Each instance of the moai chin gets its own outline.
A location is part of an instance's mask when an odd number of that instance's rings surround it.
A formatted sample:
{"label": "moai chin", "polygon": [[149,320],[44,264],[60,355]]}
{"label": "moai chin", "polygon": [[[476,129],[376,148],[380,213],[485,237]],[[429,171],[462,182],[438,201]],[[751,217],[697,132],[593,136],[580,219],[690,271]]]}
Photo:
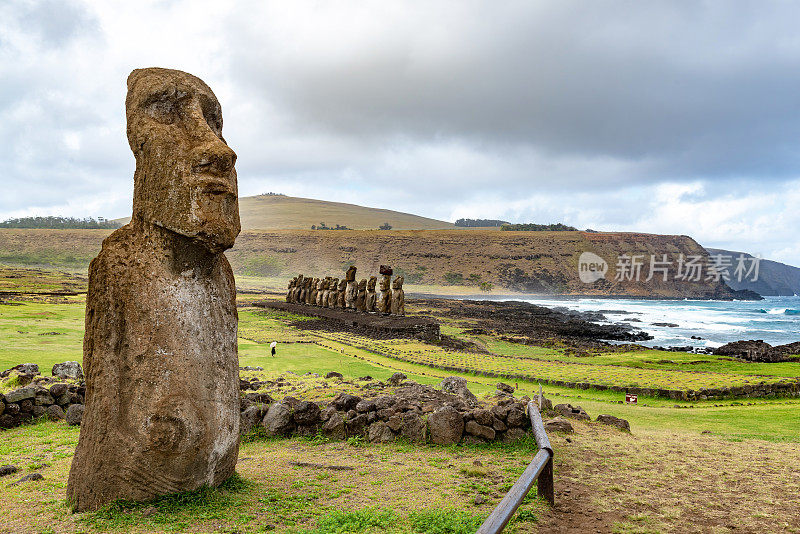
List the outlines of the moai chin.
{"label": "moai chin", "polygon": [[396,276],[392,284],[391,314],[401,316],[405,316],[404,299],[404,291],[402,287],[404,282],[404,276]]}
{"label": "moai chin", "polygon": [[357,286],[355,302],[354,306],[355,306],[356,311],[361,312],[367,311],[366,310],[367,279],[362,279]]}
{"label": "moai chin", "polygon": [[85,412],[67,486],[67,497],[75,511],[93,510],[117,499],[143,501],[165,494],[218,485],[235,473],[239,438],[239,397],[236,293],[232,269],[222,252],[232,246],[240,230],[235,154],[223,140],[221,108],[212,90],[199,78],[177,70],[153,68],[134,70],[128,78],[126,103],[127,137],[136,160],[132,221],[109,236],[90,266],[84,338]]}
{"label": "moai chin", "polygon": [[378,312],[385,314],[389,314],[391,311],[391,291],[390,287],[391,281],[391,275],[386,274],[381,277],[380,288],[381,292],[379,301],[378,302]]}
{"label": "moai chin", "polygon": [[344,293],[344,306],[348,309],[355,309],[355,302],[357,295],[356,267],[351,265],[347,271],[346,276],[346,285]]}
{"label": "moai chin", "polygon": [[371,276],[367,283],[366,290],[365,311],[372,313],[377,311],[377,297],[375,289],[377,282],[377,277]]}

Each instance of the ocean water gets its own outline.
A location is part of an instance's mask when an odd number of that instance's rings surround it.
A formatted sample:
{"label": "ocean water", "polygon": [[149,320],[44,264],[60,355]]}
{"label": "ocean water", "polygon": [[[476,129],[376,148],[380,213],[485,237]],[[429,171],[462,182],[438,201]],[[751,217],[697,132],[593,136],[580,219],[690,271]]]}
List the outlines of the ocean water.
{"label": "ocean water", "polygon": [[[766,297],[763,301],[645,300],[581,298],[569,299],[527,298],[515,299],[551,308],[566,308],[572,310],[602,312],[608,323],[620,323],[627,322],[633,327],[651,334],[655,339],[640,343],[647,346],[686,346],[714,348],[726,343],[743,339],[759,339],[775,345],[800,341],[800,296],[787,297]],[[670,323],[678,326],[657,326],[653,323]],[[703,338],[698,341],[691,336]]]}

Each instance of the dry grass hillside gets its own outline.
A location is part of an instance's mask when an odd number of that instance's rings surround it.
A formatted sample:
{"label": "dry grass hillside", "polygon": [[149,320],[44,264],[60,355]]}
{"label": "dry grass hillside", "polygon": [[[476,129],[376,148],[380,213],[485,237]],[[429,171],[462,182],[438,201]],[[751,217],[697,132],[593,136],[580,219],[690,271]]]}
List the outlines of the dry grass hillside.
{"label": "dry grass hillside", "polygon": [[[309,230],[243,231],[237,239],[235,247],[226,253],[237,275],[288,278],[300,272],[310,276],[342,275],[351,263],[359,268],[359,277],[377,274],[380,264],[392,265],[396,273],[404,275],[409,285],[474,287],[476,293],[484,282],[498,289],[537,294],[610,295],[689,298],[729,298],[733,295],[727,286],[702,280],[695,282],[676,281],[671,277],[664,283],[659,275],[646,283],[647,269],[642,270],[641,281],[615,282],[615,265],[619,254],[666,255],[674,259],[680,254],[708,257],[706,251],[690,237],[627,233],[551,232],[504,232],[474,229],[470,231],[459,230],[373,231],[315,231]],[[85,271],[90,260],[99,252],[102,241],[110,232],[106,230],[43,230],[0,229],[0,264],[44,267]],[[606,259],[609,265],[608,276],[592,284],[584,284],[578,277],[578,258],[583,251],[590,251]]]}
{"label": "dry grass hillside", "polygon": [[[615,282],[615,267],[619,254],[646,256],[666,254],[674,260],[678,255],[707,257],[705,250],[691,237],[628,233],[548,232],[516,232],[441,230],[437,231],[347,231],[325,232],[314,231],[242,232],[228,256],[237,272],[255,276],[271,276],[301,272],[309,276],[342,275],[350,263],[359,267],[359,277],[377,274],[380,264],[390,265],[411,284],[475,286],[476,290],[485,282],[508,290],[539,294],[585,294],[663,297],[728,298],[732,292],[723,284],[703,281],[689,282],[673,280],[672,272],[666,282],[659,275],[646,283],[647,269],[642,270],[640,281]],[[593,252],[608,261],[609,272],[606,278],[586,285],[578,277],[578,258],[585,251]]]}
{"label": "dry grass hillside", "polygon": [[[239,204],[242,229],[249,230],[310,229],[312,225],[318,226],[322,223],[329,227],[344,226],[356,230],[377,229],[387,221],[395,230],[418,230],[455,228],[452,223],[385,209],[372,208],[352,204],[278,195],[260,195],[239,198]],[[129,217],[117,220],[122,223],[128,223]]]}

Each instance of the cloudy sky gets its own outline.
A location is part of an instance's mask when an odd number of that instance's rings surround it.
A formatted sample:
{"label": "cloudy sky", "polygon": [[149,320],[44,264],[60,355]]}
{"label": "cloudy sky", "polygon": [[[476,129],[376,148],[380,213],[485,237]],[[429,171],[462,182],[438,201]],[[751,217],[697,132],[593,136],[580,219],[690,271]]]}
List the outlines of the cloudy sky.
{"label": "cloudy sky", "polygon": [[253,195],[268,191],[394,209],[452,221],[460,217],[500,218],[516,222],[562,222],[583,228],[693,235],[701,244],[741,250],[800,265],[800,94],[800,6],[790,2],[616,2],[432,0],[410,1],[252,1],[145,1],[4,0],[0,5],[0,218],[51,214],[116,217],[130,215],[134,163],[124,133],[125,78],[134,67],[161,66],[189,71],[207,81],[222,103],[227,141],[236,150],[241,195]]}

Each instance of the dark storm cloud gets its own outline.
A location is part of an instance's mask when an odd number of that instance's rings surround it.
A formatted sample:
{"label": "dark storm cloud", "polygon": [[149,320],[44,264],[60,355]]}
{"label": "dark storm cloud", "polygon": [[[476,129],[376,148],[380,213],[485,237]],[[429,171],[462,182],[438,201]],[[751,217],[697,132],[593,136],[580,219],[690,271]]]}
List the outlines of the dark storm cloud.
{"label": "dark storm cloud", "polygon": [[[757,174],[770,179],[796,174],[800,160],[795,145],[799,135],[800,48],[795,34],[796,8],[793,4],[637,2],[462,3],[446,3],[448,9],[412,10],[373,23],[381,32],[372,42],[352,41],[348,24],[336,29],[337,19],[310,39],[320,40],[308,46],[301,30],[297,42],[283,43],[289,51],[267,38],[268,46],[257,46],[249,40],[265,38],[262,31],[231,32],[238,78],[292,111],[299,120],[341,134],[370,139],[396,134],[428,141],[444,137],[497,146],[528,146],[548,154],[572,157],[606,157],[635,162],[649,161],[644,178],[653,180]],[[325,54],[325,45],[346,52]]]}

